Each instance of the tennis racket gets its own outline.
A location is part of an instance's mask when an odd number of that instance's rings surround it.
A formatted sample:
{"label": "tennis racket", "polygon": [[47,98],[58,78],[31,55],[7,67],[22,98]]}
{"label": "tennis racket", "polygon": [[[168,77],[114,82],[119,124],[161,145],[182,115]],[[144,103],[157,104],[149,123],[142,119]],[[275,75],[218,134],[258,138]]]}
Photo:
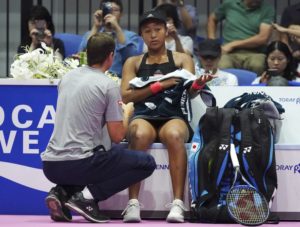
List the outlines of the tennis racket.
{"label": "tennis racket", "polygon": [[[263,224],[268,218],[269,214],[269,209],[268,204],[264,196],[245,178],[241,172],[239,167],[239,163],[234,144],[231,144],[230,151],[230,155],[233,166],[235,170],[234,180],[232,185],[226,197],[227,206],[229,214],[235,221],[243,225],[251,226]],[[239,176],[247,184],[243,185],[235,185],[237,180]]]}

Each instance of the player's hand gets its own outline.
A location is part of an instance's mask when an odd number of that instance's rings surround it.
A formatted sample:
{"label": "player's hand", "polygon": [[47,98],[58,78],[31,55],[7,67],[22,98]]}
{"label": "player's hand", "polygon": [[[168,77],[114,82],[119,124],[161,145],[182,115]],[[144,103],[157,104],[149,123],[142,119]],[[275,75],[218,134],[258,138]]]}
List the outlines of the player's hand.
{"label": "player's hand", "polygon": [[194,81],[196,82],[199,86],[204,86],[206,83],[214,78],[212,74],[204,74],[202,75]]}
{"label": "player's hand", "polygon": [[181,78],[171,77],[173,78],[171,78],[161,81],[160,82],[162,86],[163,90],[165,90],[171,87],[175,86],[181,82]]}

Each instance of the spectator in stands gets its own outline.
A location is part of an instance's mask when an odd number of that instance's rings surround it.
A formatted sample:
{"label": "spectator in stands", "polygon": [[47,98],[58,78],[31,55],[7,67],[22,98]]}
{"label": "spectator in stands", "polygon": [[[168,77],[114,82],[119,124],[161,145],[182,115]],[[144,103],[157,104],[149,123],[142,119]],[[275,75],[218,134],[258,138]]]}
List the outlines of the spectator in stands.
{"label": "spectator in stands", "polygon": [[226,20],[223,29],[223,36],[224,42],[222,49],[223,54],[219,63],[219,68],[236,68],[245,69],[256,72],[259,76],[263,72],[265,56],[263,53],[264,52],[264,48],[267,44],[272,31],[272,27],[271,24],[274,18],[274,8],[262,0],[234,0],[230,1],[224,1],[209,17],[207,26],[208,38],[216,39],[217,24],[223,20]]}
{"label": "spectator in stands", "polygon": [[[121,86],[122,98],[125,103],[134,102],[135,110],[134,115],[129,125],[128,139],[130,149],[134,149],[146,151],[151,145],[157,139],[167,147],[169,158],[170,171],[172,183],[174,199],[171,205],[171,209],[167,217],[167,222],[184,222],[184,205],[183,200],[187,161],[185,145],[192,133],[191,129],[188,124],[186,115],[181,111],[183,94],[187,92],[193,97],[200,92],[206,81],[210,80],[211,76],[204,76],[190,83],[184,83],[184,76],[186,76],[194,74],[194,65],[191,56],[184,53],[172,52],[166,49],[165,42],[167,34],[166,18],[162,11],[154,10],[144,14],[139,24],[140,32],[148,48],[148,52],[143,55],[132,57],[127,60],[124,65]],[[140,222],[140,205],[138,199],[140,187],[140,183],[129,187],[129,202],[123,213],[123,222]],[[170,76],[164,80],[154,82],[154,75],[163,76],[171,72],[178,73],[177,77]],[[132,80],[137,80],[145,85],[140,88],[133,88]],[[146,81],[153,81],[150,85]]]}
{"label": "spectator in stands", "polygon": [[[280,40],[284,42],[289,45],[290,48],[294,57],[297,61],[300,66],[300,3],[296,3],[298,4],[291,5],[285,8],[282,15],[280,25],[276,24],[274,24],[274,28],[278,31],[280,32]],[[300,74],[300,70],[299,68],[299,72]]]}
{"label": "spectator in stands", "polygon": [[54,23],[53,25],[52,17],[47,9],[43,6],[38,5],[32,7],[29,17],[27,21],[28,26],[26,28],[26,36],[22,38],[21,43],[18,48],[18,53],[26,53],[25,47],[28,46],[30,51],[38,48],[42,48],[41,46],[41,42],[44,42],[47,46],[52,47],[56,51],[57,49],[61,58],[65,58],[65,51],[63,42],[61,40],[54,38],[55,30]]}
{"label": "spectator in stands", "polygon": [[218,65],[221,55],[221,46],[218,40],[212,39],[206,39],[199,43],[199,51],[198,53],[202,68],[196,74],[200,76],[204,74],[209,74],[213,76],[212,80],[207,82],[208,87],[209,86],[236,86],[238,85],[238,81],[235,75],[232,74],[218,69]]}
{"label": "spectator in stands", "polygon": [[296,69],[296,65],[290,50],[288,46],[284,43],[280,41],[272,41],[268,46],[266,52],[265,70],[261,75],[261,76],[255,79],[252,84],[265,83],[267,83],[272,79],[272,81],[279,81],[283,82],[285,80],[281,79],[273,79],[271,78],[274,77],[281,77],[289,81],[295,81],[299,82],[300,80],[300,79],[297,75]]}
{"label": "spectator in stands", "polygon": [[177,7],[177,9],[179,17],[181,23],[179,24],[178,33],[185,36],[187,35],[191,37],[194,41],[196,37],[196,32],[198,24],[198,19],[196,9],[195,7],[189,4],[185,4],[183,0],[157,0],[157,6],[168,3],[173,5]]}
{"label": "spectator in stands", "polygon": [[[183,36],[179,34],[177,29],[179,28],[180,22],[177,11],[176,7],[172,4],[171,4],[165,3],[167,4],[162,4],[157,7],[156,9],[161,11],[166,15],[167,19],[167,31],[168,31],[166,39],[166,47],[168,50],[175,51],[183,53],[186,53],[192,56],[193,54],[193,41],[190,36]],[[147,46],[144,42],[144,52],[147,52]]]}
{"label": "spectator in stands", "polygon": [[[276,30],[280,32],[281,40],[282,41],[289,45],[291,42],[289,41],[297,41],[295,42],[300,43],[300,25],[290,25],[287,28],[279,25],[275,23],[274,22],[273,26]],[[297,38],[297,40],[294,39]]]}
{"label": "spectator in stands", "polygon": [[92,30],[87,32],[84,36],[81,45],[80,43],[79,51],[85,50],[87,41],[90,36],[97,33],[102,32],[107,32],[112,34],[114,38],[116,43],[116,47],[115,51],[113,64],[110,69],[109,68],[110,73],[114,74],[121,78],[122,67],[127,58],[136,55],[141,54],[143,48],[139,48],[141,39],[136,33],[121,28],[120,22],[122,15],[123,10],[123,6],[121,0],[102,0],[100,4],[100,9],[94,13],[94,21],[93,25]]}
{"label": "spectator in stands", "polygon": [[120,145],[111,146],[111,142],[118,143],[123,139],[126,133],[129,119],[133,112],[133,104],[123,105],[123,114],[120,102],[121,98],[119,86],[103,73],[112,65],[115,45],[113,38],[109,34],[101,33],[90,37],[87,44],[87,57],[88,65],[75,69],[64,76],[60,82],[54,130],[46,151],[41,154],[43,162],[43,170],[47,178],[58,186],[51,189],[45,200],[50,211],[51,217],[54,221],[71,221],[72,217],[69,209],[78,213],[91,222],[106,223],[108,219],[99,212],[98,202],[106,199],[133,184],[151,175],[155,168],[156,164],[153,157],[142,152],[133,152]]}
{"label": "spectator in stands", "polygon": [[281,18],[281,22],[280,25],[274,27],[281,32],[280,37],[281,41],[285,42],[285,43],[289,44],[288,35],[295,35],[299,37],[300,36],[299,31],[293,31],[297,29],[287,29],[292,25],[299,25],[300,27],[300,3],[296,3],[298,4],[291,5],[285,8],[282,14]]}
{"label": "spectator in stands", "polygon": [[[273,24],[274,28],[278,31],[280,32],[281,41],[285,42],[290,48],[291,51],[293,56],[297,62],[300,68],[300,25],[288,25],[290,26],[286,28],[277,24]],[[300,70],[298,72],[300,75]]]}

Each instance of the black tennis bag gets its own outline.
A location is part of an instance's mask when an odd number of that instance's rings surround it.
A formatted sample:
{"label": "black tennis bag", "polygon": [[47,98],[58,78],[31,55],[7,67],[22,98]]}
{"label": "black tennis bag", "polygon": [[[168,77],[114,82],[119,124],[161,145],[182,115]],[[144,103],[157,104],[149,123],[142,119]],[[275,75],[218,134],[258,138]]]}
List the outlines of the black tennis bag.
{"label": "black tennis bag", "polygon": [[189,171],[188,175],[192,200],[191,207],[191,221],[200,222],[225,223],[229,223],[233,222],[228,213],[226,205],[226,196],[232,184],[234,173],[229,153],[230,147],[230,143],[233,142],[238,150],[238,157],[240,164],[240,168],[243,174],[251,184],[263,194],[268,202],[271,203],[277,188],[277,181],[273,132],[270,123],[263,110],[260,106],[256,106],[238,110],[234,108],[221,108],[215,107],[207,108],[206,112],[200,120],[198,127],[193,137],[189,157]]}

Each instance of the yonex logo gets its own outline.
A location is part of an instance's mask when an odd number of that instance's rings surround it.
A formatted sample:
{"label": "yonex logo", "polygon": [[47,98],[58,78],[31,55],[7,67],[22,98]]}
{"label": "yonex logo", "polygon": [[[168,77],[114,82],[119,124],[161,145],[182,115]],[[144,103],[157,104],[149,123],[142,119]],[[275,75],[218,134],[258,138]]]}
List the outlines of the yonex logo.
{"label": "yonex logo", "polygon": [[243,153],[250,153],[252,149],[252,147],[250,145],[249,147],[245,147],[243,151]]}
{"label": "yonex logo", "polygon": [[219,150],[226,150],[227,149],[229,145],[223,144],[222,143],[219,147]]}
{"label": "yonex logo", "polygon": [[155,17],[154,16],[153,14],[149,14],[147,17],[147,18],[151,17]]}
{"label": "yonex logo", "polygon": [[89,211],[92,211],[94,209],[90,206],[88,206],[85,208]]}

